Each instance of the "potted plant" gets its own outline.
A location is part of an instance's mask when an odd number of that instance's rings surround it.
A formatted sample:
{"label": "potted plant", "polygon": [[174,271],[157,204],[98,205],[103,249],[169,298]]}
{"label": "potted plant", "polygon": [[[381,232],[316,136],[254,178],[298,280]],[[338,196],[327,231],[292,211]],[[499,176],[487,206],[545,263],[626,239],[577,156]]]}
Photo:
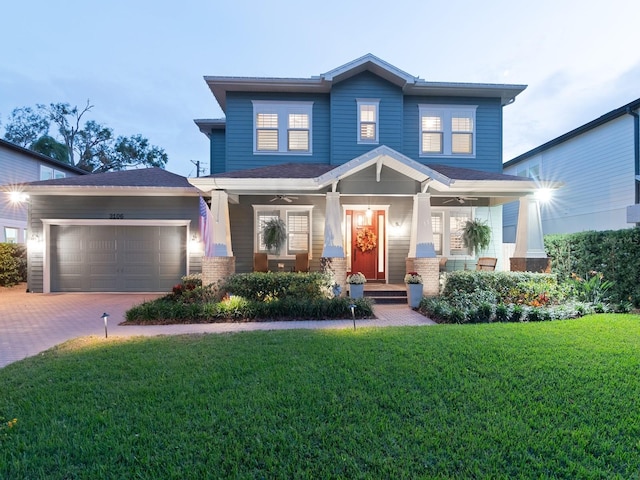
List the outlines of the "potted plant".
{"label": "potted plant", "polygon": [[268,251],[273,251],[277,254],[279,253],[280,249],[284,244],[286,239],[286,226],[283,220],[279,218],[272,218],[265,223],[262,231],[264,243]]}
{"label": "potted plant", "polygon": [[404,281],[407,286],[407,293],[409,306],[412,308],[416,308],[418,307],[423,296],[423,280],[420,274],[416,272],[409,272],[404,276]]}
{"label": "potted plant", "polygon": [[366,282],[366,277],[360,272],[356,272],[358,273],[353,273],[347,276],[346,281],[349,286],[349,294],[351,298],[362,298],[364,293],[364,285]]}
{"label": "potted plant", "polygon": [[491,239],[491,229],[486,222],[477,219],[466,221],[462,234],[462,238],[464,246],[471,249],[470,253],[473,255],[479,253],[480,250],[484,250],[489,246]]}

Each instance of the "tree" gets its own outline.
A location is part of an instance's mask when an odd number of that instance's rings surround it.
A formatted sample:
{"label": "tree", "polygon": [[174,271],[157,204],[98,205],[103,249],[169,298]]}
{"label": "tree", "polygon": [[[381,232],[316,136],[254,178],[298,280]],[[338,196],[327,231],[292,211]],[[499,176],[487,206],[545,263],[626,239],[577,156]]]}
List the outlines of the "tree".
{"label": "tree", "polygon": [[48,135],[44,135],[30,145],[30,149],[64,163],[69,163],[69,154],[66,146]]}
{"label": "tree", "polygon": [[[149,144],[149,140],[138,134],[129,137],[121,136],[115,137],[111,129],[92,120],[88,120],[82,125],[85,116],[91,112],[94,106],[88,101],[82,110],[67,103],[52,103],[48,105],[38,104],[36,111],[28,107],[14,109],[5,128],[5,139],[44,154],[91,172],[103,172],[124,169],[141,165],[164,168],[168,160],[166,153],[159,147]],[[49,135],[50,127],[57,127],[57,136]]]}
{"label": "tree", "polygon": [[29,148],[34,142],[48,133],[50,125],[48,117],[40,111],[35,111],[29,107],[15,108],[9,116],[9,120],[5,129],[5,139],[20,146]]}

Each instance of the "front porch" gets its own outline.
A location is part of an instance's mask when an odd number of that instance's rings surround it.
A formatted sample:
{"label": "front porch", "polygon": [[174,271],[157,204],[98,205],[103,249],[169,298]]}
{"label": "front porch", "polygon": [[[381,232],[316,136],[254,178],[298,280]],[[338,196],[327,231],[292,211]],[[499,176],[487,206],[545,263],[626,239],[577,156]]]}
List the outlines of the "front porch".
{"label": "front porch", "polygon": [[[211,195],[211,208],[208,212],[210,233],[201,233],[200,241],[208,237],[215,247],[209,249],[212,257],[234,257],[234,272],[251,272],[255,252],[267,253],[268,269],[272,271],[292,271],[296,253],[308,253],[310,271],[325,270],[327,262],[335,264],[335,280],[346,291],[345,276],[352,272],[363,272],[370,283],[376,280],[388,285],[401,285],[406,271],[418,271],[425,281],[425,295],[437,294],[440,258],[447,258],[446,270],[474,269],[480,252],[472,252],[462,244],[461,229],[468,220],[479,219],[490,225],[493,240],[482,256],[499,258],[497,270],[509,270],[509,263],[502,261],[502,204],[520,198],[524,211],[520,216],[517,255],[526,258],[544,255],[540,248],[542,236],[536,202],[529,199],[539,186],[532,179],[451,167],[426,166],[386,147],[379,147],[340,166],[287,164],[190,179],[192,184]],[[277,252],[266,250],[261,227],[272,219],[280,219],[286,226],[286,240]]]}

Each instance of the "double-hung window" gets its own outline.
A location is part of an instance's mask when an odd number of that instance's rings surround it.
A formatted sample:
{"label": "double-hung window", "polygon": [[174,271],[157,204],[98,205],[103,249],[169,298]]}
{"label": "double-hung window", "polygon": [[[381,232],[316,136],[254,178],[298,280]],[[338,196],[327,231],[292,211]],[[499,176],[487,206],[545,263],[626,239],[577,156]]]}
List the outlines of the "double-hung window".
{"label": "double-hung window", "polygon": [[358,143],[372,143],[376,144],[379,142],[378,137],[378,120],[379,100],[363,99],[357,99],[358,119]]}
{"label": "double-hung window", "polygon": [[286,244],[282,247],[277,255],[282,258],[292,258],[298,253],[302,253],[311,252],[311,244],[312,206],[281,206],[275,207],[271,205],[254,205],[255,245],[255,251],[269,253],[264,242],[263,233],[263,229],[266,223],[273,219],[281,219],[285,222],[286,228]]}
{"label": "double-hung window", "polygon": [[419,105],[420,129],[420,156],[475,156],[476,114],[476,106]]}
{"label": "double-hung window", "polygon": [[313,102],[265,101],[253,100],[254,134],[254,154],[311,154],[312,136],[312,110]]}
{"label": "double-hung window", "polygon": [[440,211],[432,211],[432,225],[434,244],[434,248],[437,255],[442,255],[446,257],[465,256],[470,254],[469,249],[465,247],[462,237],[462,232],[467,221],[472,219],[472,208],[467,208],[453,209],[447,208]]}

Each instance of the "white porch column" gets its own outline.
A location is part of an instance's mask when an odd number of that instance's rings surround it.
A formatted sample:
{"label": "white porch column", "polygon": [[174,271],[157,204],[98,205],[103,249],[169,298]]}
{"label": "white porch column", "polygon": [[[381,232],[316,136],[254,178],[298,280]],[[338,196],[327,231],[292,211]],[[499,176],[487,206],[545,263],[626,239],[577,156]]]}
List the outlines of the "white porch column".
{"label": "white porch column", "polygon": [[226,192],[218,190],[211,192],[211,211],[213,219],[213,238],[214,244],[213,257],[233,257],[230,233],[230,224],[228,202],[228,196]]}
{"label": "white porch column", "polygon": [[529,195],[519,199],[519,212],[516,236],[516,242],[513,258],[548,258],[544,246],[539,203],[533,197]]}
{"label": "white porch column", "polygon": [[324,244],[322,253],[322,257],[337,258],[345,258],[344,245],[342,233],[342,211],[340,203],[340,192],[327,192],[326,197],[325,226],[324,233]]}
{"label": "white porch column", "polygon": [[429,296],[437,295],[439,290],[439,262],[436,256],[434,244],[431,212],[430,197],[430,193],[417,193],[414,198],[410,244],[409,254],[406,263],[407,272],[414,271],[421,275],[423,279],[423,294]]}
{"label": "white porch column", "polygon": [[431,212],[430,197],[430,193],[419,193],[414,196],[410,244],[408,257],[413,258],[436,258],[433,236]]}

